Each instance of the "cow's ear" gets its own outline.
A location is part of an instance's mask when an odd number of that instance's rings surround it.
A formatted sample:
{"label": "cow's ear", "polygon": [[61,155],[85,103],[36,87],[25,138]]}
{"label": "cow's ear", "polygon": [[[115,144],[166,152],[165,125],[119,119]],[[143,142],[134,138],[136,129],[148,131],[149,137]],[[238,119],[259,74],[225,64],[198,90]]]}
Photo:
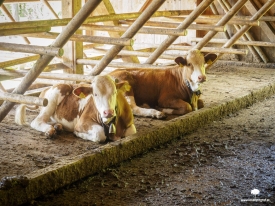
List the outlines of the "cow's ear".
{"label": "cow's ear", "polygon": [[84,98],[89,95],[92,94],[93,90],[91,87],[79,87],[73,90],[73,94],[79,98]]}
{"label": "cow's ear", "polygon": [[117,89],[123,91],[121,92],[125,92],[130,91],[131,87],[128,81],[122,81],[124,82],[116,83],[116,87]]}
{"label": "cow's ear", "polygon": [[181,57],[177,57],[175,60],[175,61],[178,65],[182,67],[182,66],[186,66],[187,64],[187,60],[185,58]]}
{"label": "cow's ear", "polygon": [[208,53],[210,54],[205,55],[205,63],[210,65],[211,64],[214,62],[217,57],[217,55],[212,53]]}

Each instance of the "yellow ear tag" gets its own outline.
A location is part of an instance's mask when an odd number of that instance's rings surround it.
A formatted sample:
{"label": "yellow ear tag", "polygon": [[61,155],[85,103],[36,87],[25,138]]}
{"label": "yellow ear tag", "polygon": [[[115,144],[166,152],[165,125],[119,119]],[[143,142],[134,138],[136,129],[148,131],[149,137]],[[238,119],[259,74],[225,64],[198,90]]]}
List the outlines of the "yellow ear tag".
{"label": "yellow ear tag", "polygon": [[209,63],[209,65],[213,63],[212,60],[208,60],[207,63],[208,65]]}
{"label": "yellow ear tag", "polygon": [[79,98],[85,98],[86,97],[84,93],[82,91],[79,95]]}
{"label": "yellow ear tag", "polygon": [[179,63],[179,67],[183,67],[183,64]]}
{"label": "yellow ear tag", "polygon": [[129,84],[126,84],[125,86],[125,90],[128,91],[130,91],[131,87]]}

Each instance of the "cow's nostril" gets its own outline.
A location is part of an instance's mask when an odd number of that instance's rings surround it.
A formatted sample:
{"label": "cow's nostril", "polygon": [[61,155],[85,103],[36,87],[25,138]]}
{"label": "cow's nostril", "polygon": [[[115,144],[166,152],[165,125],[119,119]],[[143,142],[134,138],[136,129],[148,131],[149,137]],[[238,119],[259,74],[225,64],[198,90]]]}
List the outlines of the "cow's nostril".
{"label": "cow's nostril", "polygon": [[199,82],[203,82],[206,81],[206,76],[204,75],[200,75],[199,77],[198,75],[198,80]]}
{"label": "cow's nostril", "polygon": [[104,110],[103,113],[106,117],[112,117],[114,114],[114,110],[110,109],[108,110]]}

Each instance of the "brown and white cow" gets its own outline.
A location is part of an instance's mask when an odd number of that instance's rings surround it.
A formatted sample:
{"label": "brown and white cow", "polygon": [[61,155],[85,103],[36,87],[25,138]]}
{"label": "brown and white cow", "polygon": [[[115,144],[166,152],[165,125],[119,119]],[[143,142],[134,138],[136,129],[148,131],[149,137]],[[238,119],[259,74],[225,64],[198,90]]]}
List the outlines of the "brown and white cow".
{"label": "brown and white cow", "polygon": [[131,86],[131,90],[126,93],[127,100],[133,111],[134,115],[157,118],[164,118],[168,114],[184,115],[185,114],[203,107],[204,106],[203,102],[200,98],[200,84],[206,81],[205,68],[205,64],[210,64],[216,59],[217,55],[215,54],[209,54],[205,56],[198,50],[190,50],[187,54],[186,58],[178,57],[174,61],[179,65],[174,67],[165,69],[118,69],[108,74],[120,80],[128,81]]}
{"label": "brown and white cow", "polygon": [[[124,96],[126,91],[130,89],[130,85],[126,82],[116,83],[110,76],[107,75],[103,76],[97,76],[93,79],[92,84],[82,85],[59,84],[51,87],[40,94],[40,97],[48,98],[48,104],[46,107],[42,107],[39,114],[31,123],[31,127],[41,132],[45,132],[46,136],[52,137],[57,132],[63,129],[74,132],[75,135],[86,140],[90,140],[96,142],[104,142],[108,136],[111,140],[117,140],[123,137],[136,133],[136,129],[133,120],[133,114],[129,105]],[[21,125],[25,123],[25,111],[26,105],[19,105],[16,111],[15,122]],[[28,105],[27,108],[32,109]],[[48,122],[52,120],[52,124]]]}

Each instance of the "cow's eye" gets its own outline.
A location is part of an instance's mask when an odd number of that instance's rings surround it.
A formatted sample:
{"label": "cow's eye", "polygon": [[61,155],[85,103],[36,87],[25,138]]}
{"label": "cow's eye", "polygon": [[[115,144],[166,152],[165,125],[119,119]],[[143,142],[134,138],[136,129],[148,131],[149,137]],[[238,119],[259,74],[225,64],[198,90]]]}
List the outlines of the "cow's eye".
{"label": "cow's eye", "polygon": [[191,65],[191,63],[188,63],[187,66],[190,67]]}
{"label": "cow's eye", "polygon": [[96,92],[94,95],[95,96],[97,96]]}

